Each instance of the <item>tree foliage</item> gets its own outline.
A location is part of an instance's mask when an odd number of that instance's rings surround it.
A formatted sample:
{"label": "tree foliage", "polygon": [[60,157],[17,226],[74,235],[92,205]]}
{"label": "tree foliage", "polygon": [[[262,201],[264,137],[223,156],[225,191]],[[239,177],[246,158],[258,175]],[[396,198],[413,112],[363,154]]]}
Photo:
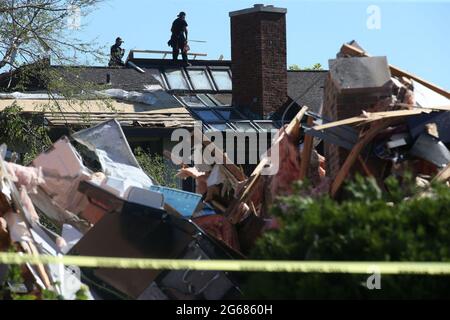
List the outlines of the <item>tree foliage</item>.
{"label": "tree foliage", "polygon": [[172,188],[177,188],[177,180],[175,176],[178,172],[166,162],[162,156],[155,154],[151,154],[140,147],[139,147],[134,150],[135,156],[143,170],[158,184],[164,186]]}
{"label": "tree foliage", "polygon": [[[342,203],[325,196],[314,198],[303,193],[280,199],[272,210],[283,226],[280,230],[265,234],[258,243],[251,257],[257,259],[334,261],[377,261],[446,262],[450,261],[450,217],[448,209],[450,205],[450,189],[443,185],[434,185],[426,197],[417,197],[415,187],[409,182],[400,182],[392,178],[387,181],[389,193],[383,193],[372,180],[359,178],[347,187],[347,197]],[[284,274],[276,274],[254,274],[250,276],[246,286],[247,296],[254,298],[294,298],[298,299],[321,298],[343,299],[347,298],[450,298],[450,276],[421,276],[415,275],[381,276],[382,290],[368,290],[366,286],[368,275]]]}
{"label": "tree foliage", "polygon": [[27,164],[48,147],[50,146],[51,141],[48,135],[48,129],[40,118],[32,115],[28,116],[23,115],[22,108],[15,103],[5,109],[0,115],[0,143],[6,143],[9,149],[19,153],[23,154],[22,163]]}
{"label": "tree foliage", "polygon": [[[93,99],[104,108],[113,109],[109,99],[98,93],[104,86],[82,80],[78,75],[83,69],[69,66],[78,63],[76,53],[81,53],[83,57],[92,61],[103,58],[101,50],[94,41],[82,41],[76,38],[76,34],[71,28],[83,28],[81,21],[70,21],[73,19],[81,19],[93,11],[102,0],[1,0],[0,5],[0,70],[5,70],[9,68],[10,72],[5,73],[5,78],[9,79],[9,84],[0,89],[7,92],[16,91],[27,92],[44,90],[50,99],[34,104],[34,113],[51,113],[53,117],[66,122],[66,126],[70,127],[65,115],[67,111],[79,111],[86,125],[90,125],[89,108],[94,102],[88,101]],[[22,153],[27,152],[30,157],[46,148],[49,142],[43,117],[29,116],[31,110],[26,110],[28,115],[23,114],[19,102],[6,108],[0,116],[0,143],[7,143],[9,149]],[[54,65],[60,65],[53,68],[49,62],[50,57]],[[79,25],[70,25],[79,22]],[[24,150],[25,145],[29,150]]]}
{"label": "tree foliage", "polygon": [[100,53],[97,49],[92,47],[92,42],[86,42],[76,38],[72,28],[81,28],[82,24],[76,26],[77,20],[72,25],[70,19],[80,19],[90,13],[101,0],[1,0],[0,5],[0,69],[8,65],[12,68],[17,68],[24,64],[30,64],[50,56],[61,64],[74,61],[73,53],[78,52],[100,58]]}
{"label": "tree foliage", "polygon": [[302,68],[299,65],[295,64],[289,66],[289,70],[292,71],[319,71],[323,70],[322,65],[319,63],[317,63],[310,67]]}

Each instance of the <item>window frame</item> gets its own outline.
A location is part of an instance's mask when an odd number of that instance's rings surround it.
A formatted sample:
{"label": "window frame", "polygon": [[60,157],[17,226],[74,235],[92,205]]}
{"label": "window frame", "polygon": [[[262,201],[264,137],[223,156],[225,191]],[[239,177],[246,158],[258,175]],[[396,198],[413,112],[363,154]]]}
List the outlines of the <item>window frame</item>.
{"label": "window frame", "polygon": [[[215,86],[217,90],[215,91],[220,92],[226,92],[224,93],[232,92],[233,86],[232,79],[231,68],[229,67],[212,66],[208,66],[209,71],[211,76],[212,81],[214,82],[214,86]],[[228,75],[231,83],[231,88],[229,89],[221,89],[217,83],[214,76],[213,72],[216,72],[227,72]]]}
{"label": "window frame", "polygon": [[[217,91],[217,88],[212,78],[212,74],[211,74],[206,66],[190,66],[192,67],[188,67],[184,68],[186,72],[186,74],[189,80],[190,84],[193,89],[193,91],[206,91],[208,92],[213,91]],[[189,71],[204,71],[208,82],[211,88],[207,89],[203,88],[198,88],[200,89],[195,88],[195,81],[193,81],[189,73]]]}
{"label": "window frame", "polygon": [[[165,78],[165,80],[168,86],[168,90],[177,91],[195,91],[192,87],[192,85],[189,78],[188,78],[185,70],[183,69],[185,68],[172,68],[168,67],[170,68],[164,68],[162,73],[161,71],[161,74],[163,74]],[[172,88],[172,86],[170,84],[169,78],[167,74],[168,69],[169,70],[180,71],[183,79],[187,85],[187,88],[181,88],[183,89],[177,88]]]}
{"label": "window frame", "polygon": [[[240,121],[230,121],[231,124],[236,128],[235,131],[238,132],[242,129],[237,126],[237,124],[245,123],[246,124],[250,125],[250,126],[256,133],[260,132],[259,128],[254,125],[253,121],[249,120],[242,120]],[[247,130],[249,129],[244,129]]]}
{"label": "window frame", "polygon": [[274,130],[279,130],[279,129],[276,125],[274,121],[268,120],[253,120],[254,125],[257,126],[260,131],[265,132],[269,132],[269,130],[259,125],[261,123],[265,123],[270,124],[272,125]]}

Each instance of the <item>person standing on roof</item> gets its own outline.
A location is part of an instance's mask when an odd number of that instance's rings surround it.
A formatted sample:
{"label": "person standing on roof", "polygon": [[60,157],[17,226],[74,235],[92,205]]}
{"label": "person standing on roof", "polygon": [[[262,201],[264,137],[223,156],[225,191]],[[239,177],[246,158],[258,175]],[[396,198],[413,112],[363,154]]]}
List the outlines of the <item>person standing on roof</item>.
{"label": "person standing on roof", "polygon": [[172,48],[173,56],[173,61],[178,61],[178,57],[181,49],[183,61],[185,65],[189,66],[190,64],[188,61],[187,50],[188,52],[188,31],[187,29],[188,25],[186,21],[186,12],[180,12],[177,19],[174,20],[171,30],[172,34],[171,38],[168,43]]}
{"label": "person standing on roof", "polygon": [[123,61],[122,60],[124,56],[125,52],[125,50],[121,48],[122,43],[124,43],[124,42],[119,36],[116,40],[115,45],[111,46],[110,57],[109,66],[112,67],[123,66],[125,65]]}

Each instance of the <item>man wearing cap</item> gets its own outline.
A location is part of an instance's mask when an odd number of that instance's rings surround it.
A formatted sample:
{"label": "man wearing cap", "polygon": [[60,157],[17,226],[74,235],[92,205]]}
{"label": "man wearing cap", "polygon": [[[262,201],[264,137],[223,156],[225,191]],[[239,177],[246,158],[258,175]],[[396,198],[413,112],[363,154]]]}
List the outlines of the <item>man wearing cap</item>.
{"label": "man wearing cap", "polygon": [[177,19],[174,20],[171,30],[172,34],[171,38],[168,43],[173,49],[173,61],[178,61],[179,53],[181,49],[183,61],[185,65],[190,65],[188,61],[187,52],[188,32],[187,27],[188,25],[185,19],[187,13],[183,12],[180,12]]}
{"label": "man wearing cap", "polygon": [[115,44],[111,47],[110,56],[109,66],[111,67],[118,66],[124,66],[124,62],[122,60],[124,56],[125,52],[125,50],[121,48],[121,46],[124,41],[119,37],[116,40]]}

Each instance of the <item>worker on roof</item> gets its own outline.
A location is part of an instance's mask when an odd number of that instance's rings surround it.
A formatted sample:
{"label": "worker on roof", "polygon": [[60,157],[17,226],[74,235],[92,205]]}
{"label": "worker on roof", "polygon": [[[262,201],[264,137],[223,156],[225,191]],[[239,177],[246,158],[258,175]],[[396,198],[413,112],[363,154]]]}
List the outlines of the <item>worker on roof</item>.
{"label": "worker on roof", "polygon": [[122,60],[124,56],[125,52],[125,50],[121,48],[122,43],[124,43],[124,42],[119,36],[116,40],[115,45],[111,46],[110,57],[109,66],[112,67],[123,66],[125,65],[123,61]]}
{"label": "worker on roof", "polygon": [[167,44],[172,47],[173,57],[173,61],[178,61],[178,57],[181,49],[183,61],[186,66],[190,66],[188,59],[187,53],[189,49],[188,42],[188,31],[187,29],[188,25],[186,21],[186,12],[180,12],[177,17],[173,22],[171,30],[172,34],[171,38]]}

